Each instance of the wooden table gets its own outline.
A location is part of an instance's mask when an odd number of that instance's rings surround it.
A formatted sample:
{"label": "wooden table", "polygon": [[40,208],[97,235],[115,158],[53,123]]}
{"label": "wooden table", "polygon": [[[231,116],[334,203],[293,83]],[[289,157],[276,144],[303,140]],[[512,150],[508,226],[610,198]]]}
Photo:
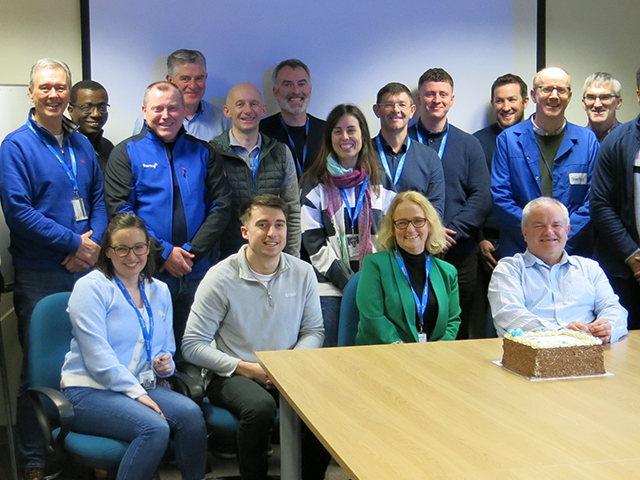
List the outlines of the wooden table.
{"label": "wooden table", "polygon": [[[615,376],[554,381],[532,382],[491,363],[502,358],[501,339],[269,352],[260,352],[257,356],[283,396],[323,443],[353,480],[492,479],[640,479],[640,330],[605,348],[605,367]],[[298,476],[284,463],[297,460],[295,449],[289,450],[291,439],[283,436],[283,480]],[[295,427],[285,403],[280,414],[284,429]]]}

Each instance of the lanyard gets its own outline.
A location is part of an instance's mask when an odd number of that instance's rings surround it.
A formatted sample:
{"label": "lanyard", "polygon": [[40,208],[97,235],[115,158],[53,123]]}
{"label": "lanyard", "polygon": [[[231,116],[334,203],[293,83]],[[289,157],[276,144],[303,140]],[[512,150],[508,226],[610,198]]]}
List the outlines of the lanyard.
{"label": "lanyard", "polygon": [[253,182],[253,193],[255,194],[257,193],[255,180],[259,164],[260,158],[261,148],[258,148],[257,154],[253,162],[252,176]]}
{"label": "lanyard", "polygon": [[292,153],[296,162],[297,172],[298,170],[298,176],[302,176],[303,172],[303,166],[306,160],[307,156],[308,147],[309,125],[309,118],[307,117],[305,128],[305,139],[303,148],[302,161],[297,158],[296,149],[295,145],[291,136],[287,125],[280,114],[280,121],[288,137],[288,141],[291,148]]}
{"label": "lanyard", "polygon": [[429,277],[431,261],[431,255],[426,255],[425,268],[426,277],[422,295],[422,300],[420,300],[411,283],[407,268],[401,255],[396,248],[394,254],[397,262],[401,270],[408,282],[412,292],[418,315],[418,321],[419,319],[421,334],[424,321],[424,314],[427,308],[429,293]]}
{"label": "lanyard", "polygon": [[[443,155],[445,150],[448,137],[449,129],[449,125],[447,122],[447,126],[439,147],[438,154],[439,157],[442,161]],[[416,132],[419,143],[425,144],[424,138],[419,129],[419,123],[416,127]]]}
{"label": "lanyard", "polygon": [[407,154],[411,146],[411,138],[407,136],[407,147],[405,152],[400,159],[395,173],[395,177],[391,175],[390,169],[380,138],[379,134],[376,139],[378,150],[383,166],[389,178],[393,180],[393,186],[397,185],[401,177],[405,162]]}
{"label": "lanyard", "polygon": [[77,165],[74,152],[70,142],[68,142],[68,148],[71,158],[72,167],[73,171],[71,171],[64,160],[50,143],[48,143],[41,133],[34,128],[30,119],[28,125],[28,126],[32,131],[42,142],[57,159],[62,167],[63,167],[72,185],[72,186],[77,198],[79,195],[79,188],[77,182]]}
{"label": "lanyard", "polygon": [[144,289],[144,285],[140,282],[140,289],[143,302],[149,318],[149,330],[146,329],[145,322],[138,308],[133,301],[129,293],[124,285],[118,277],[114,276],[114,280],[122,292],[128,302],[136,312],[139,321],[143,336],[147,355],[147,359],[151,364],[152,358],[152,341],[154,330],[154,325],[153,314]]}
{"label": "lanyard", "polygon": [[346,207],[346,210],[350,219],[352,228],[355,228],[355,223],[358,217],[362,206],[369,180],[369,177],[367,176],[362,184],[359,196],[353,214],[351,208],[347,195],[343,189],[339,189]]}

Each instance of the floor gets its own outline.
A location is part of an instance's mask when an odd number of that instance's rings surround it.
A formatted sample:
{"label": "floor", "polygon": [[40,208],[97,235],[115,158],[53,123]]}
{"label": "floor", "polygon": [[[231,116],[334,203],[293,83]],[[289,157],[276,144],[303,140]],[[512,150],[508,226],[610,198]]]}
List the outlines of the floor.
{"label": "floor", "polygon": [[[238,467],[235,459],[227,460],[213,457],[212,463],[213,471],[207,474],[206,478],[212,480],[217,479],[221,480],[228,477],[238,476]],[[6,440],[0,443],[0,479],[5,480],[11,480],[10,455],[9,449]],[[180,473],[174,465],[168,463],[162,465],[159,469],[160,480],[181,480]],[[336,462],[332,460],[326,473],[325,480],[349,480],[346,474]],[[280,455],[280,449],[279,445],[273,445],[274,452],[269,461],[270,466],[268,471],[270,475],[278,476],[280,471],[279,461]],[[87,475],[71,472],[64,471],[58,478],[60,480],[84,480]],[[0,433],[0,441],[3,439]],[[98,473],[98,477],[102,476]]]}

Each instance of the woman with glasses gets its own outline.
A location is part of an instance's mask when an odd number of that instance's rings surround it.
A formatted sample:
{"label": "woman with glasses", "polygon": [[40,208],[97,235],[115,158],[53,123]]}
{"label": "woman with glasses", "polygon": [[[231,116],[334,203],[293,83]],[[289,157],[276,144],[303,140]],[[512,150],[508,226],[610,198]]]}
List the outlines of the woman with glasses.
{"label": "woman with glasses", "polygon": [[62,369],[61,383],[62,391],[74,407],[75,418],[73,430],[79,433],[115,438],[131,443],[119,467],[117,479],[134,479],[147,480],[152,477],[167,447],[170,435],[174,440],[176,462],[185,480],[202,480],[205,475],[206,447],[206,429],[201,411],[193,401],[167,388],[163,380],[172,375],[175,368],[173,358],[175,343],[172,328],[172,305],[168,286],[152,277],[155,265],[150,251],[150,238],[143,222],[134,214],[120,213],[113,218],[104,233],[96,269],[77,282],[69,300],[69,313],[73,329],[73,338]]}
{"label": "woman with glasses", "polygon": [[375,250],[374,239],[381,219],[395,194],[387,176],[379,173],[378,163],[365,117],[357,106],[341,104],[335,107],[328,116],[318,157],[301,179],[301,214],[302,242],[318,274],[320,295],[325,329],[325,346],[336,346],[337,340],[338,322],[342,292],[349,279],[359,270],[364,258]]}
{"label": "woman with glasses", "polygon": [[460,313],[457,272],[452,265],[436,257],[446,245],[444,228],[435,209],[423,195],[414,191],[406,191],[395,197],[385,217],[377,239],[379,252],[364,259],[357,290],[357,304],[361,316],[355,344],[382,344],[444,340],[455,340],[460,324]]}

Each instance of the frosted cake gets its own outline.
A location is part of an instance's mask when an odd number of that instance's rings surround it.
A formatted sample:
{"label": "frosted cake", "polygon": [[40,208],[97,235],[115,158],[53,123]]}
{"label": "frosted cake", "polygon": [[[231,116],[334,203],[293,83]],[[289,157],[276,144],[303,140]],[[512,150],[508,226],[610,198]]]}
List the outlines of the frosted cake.
{"label": "frosted cake", "polygon": [[565,329],[553,331],[524,332],[520,329],[508,331],[504,336],[502,365],[506,368],[525,376],[539,378],[579,376],[605,374],[603,346],[600,339],[586,333]]}

